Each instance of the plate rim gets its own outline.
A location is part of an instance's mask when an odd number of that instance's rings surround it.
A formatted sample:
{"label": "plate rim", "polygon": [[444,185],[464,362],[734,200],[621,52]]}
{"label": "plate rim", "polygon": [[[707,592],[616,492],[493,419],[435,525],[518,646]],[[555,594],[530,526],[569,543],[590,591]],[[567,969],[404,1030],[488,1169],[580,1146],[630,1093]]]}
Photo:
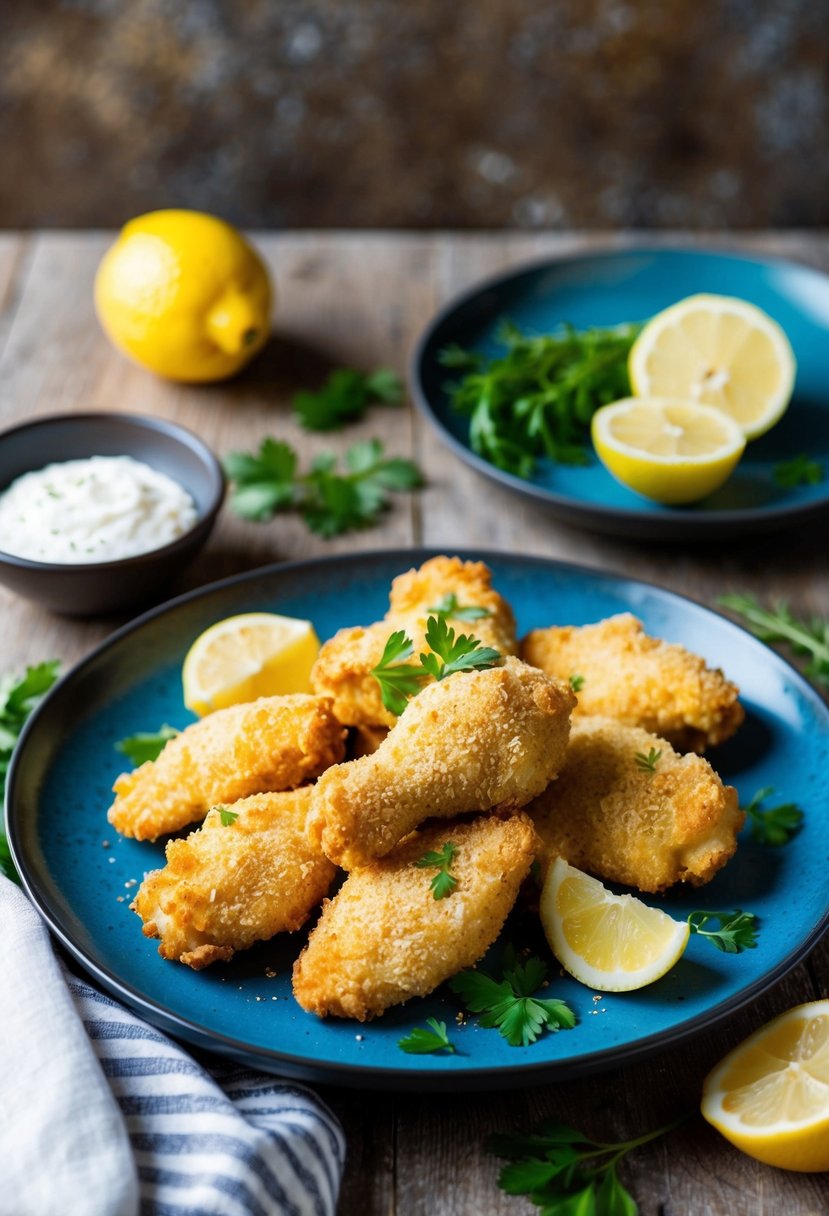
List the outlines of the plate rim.
{"label": "plate rim", "polygon": [[[260,579],[272,579],[286,573],[304,573],[310,569],[349,566],[359,561],[419,563],[447,551],[445,547],[394,547],[266,564],[204,585],[151,608],[107,636],[63,675],[26,722],[9,766],[5,799],[5,823],[11,855],[25,892],[51,932],[86,972],[150,1023],[196,1047],[285,1076],[348,1087],[378,1090],[402,1087],[413,1092],[483,1091],[552,1083],[623,1066],[690,1039],[734,1013],[771,988],[810,953],[829,928],[829,903],[812,930],[771,969],[745,988],[685,1022],[629,1043],[565,1059],[470,1068],[461,1073],[445,1068],[426,1071],[365,1064],[325,1062],[271,1048],[261,1048],[223,1034],[152,999],[107,966],[95,961],[64,925],[47,892],[40,889],[38,866],[29,864],[21,832],[18,840],[15,795],[23,754],[48,707],[78,675],[146,625],[187,604]],[[681,594],[659,583],[569,561],[501,550],[451,547],[462,560],[505,561],[591,577],[610,584],[632,585],[654,591],[662,598],[708,613],[768,652],[770,661],[784,668],[786,677],[822,714],[829,729],[829,708],[819,693],[789,661],[729,617],[689,595]]]}
{"label": "plate rim", "polygon": [[709,511],[697,516],[666,506],[655,516],[632,508],[616,508],[562,494],[523,479],[488,462],[460,440],[445,426],[424,389],[422,371],[426,353],[440,327],[482,294],[499,289],[514,280],[567,264],[642,256],[651,258],[679,255],[692,259],[700,256],[745,263],[759,267],[779,267],[811,275],[823,281],[829,292],[829,275],[816,267],[779,255],[759,255],[707,247],[660,246],[646,245],[621,248],[613,246],[585,251],[572,251],[524,260],[486,276],[455,294],[433,314],[415,341],[407,364],[407,378],[411,397],[420,415],[433,427],[442,442],[472,469],[512,491],[541,503],[552,512],[591,527],[610,524],[630,526],[624,535],[706,537],[717,528],[728,527],[743,534],[772,526],[782,529],[800,521],[807,522],[829,512],[829,482],[824,499],[780,506]]}

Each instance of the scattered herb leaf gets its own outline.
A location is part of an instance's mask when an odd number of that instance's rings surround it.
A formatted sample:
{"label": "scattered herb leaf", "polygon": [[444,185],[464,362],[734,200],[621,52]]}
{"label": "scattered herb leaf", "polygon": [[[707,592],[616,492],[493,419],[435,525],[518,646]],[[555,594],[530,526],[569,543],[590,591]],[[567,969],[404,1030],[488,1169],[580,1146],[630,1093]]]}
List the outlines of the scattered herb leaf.
{"label": "scattered herb leaf", "polygon": [[[695,911],[688,916],[691,933],[705,938],[721,952],[732,954],[756,947],[757,943],[757,915],[737,909],[733,911]],[[719,922],[717,928],[704,927],[711,921]]]}
{"label": "scattered herb leaf", "polygon": [[616,1166],[627,1153],[670,1132],[685,1121],[686,1117],[644,1135],[625,1141],[606,1143],[596,1141],[577,1130],[548,1120],[529,1133],[509,1133],[490,1136],[485,1145],[486,1151],[509,1162],[499,1175],[499,1188],[509,1195],[526,1195],[542,1212],[541,1216],[637,1216],[639,1206],[617,1177]]}
{"label": "scattered herb leaf", "polygon": [[306,391],[296,395],[293,402],[295,417],[305,429],[315,431],[332,431],[363,416],[370,404],[377,402],[387,405],[399,405],[403,398],[403,388],[399,377],[391,369],[381,368],[369,374],[348,368],[333,371],[322,388],[316,393]]}
{"label": "scattered herb leaf", "polygon": [[528,479],[533,474],[538,457],[546,457],[561,464],[587,464],[587,429],[597,407],[631,394],[627,370],[628,353],[642,326],[634,324],[578,331],[569,324],[548,335],[528,336],[505,320],[496,336],[506,352],[494,358],[455,346],[444,348],[439,357],[444,366],[462,374],[446,387],[453,408],[469,417],[469,438],[473,450],[499,468]]}
{"label": "scattered herb leaf", "polygon": [[126,737],[115,744],[115,748],[127,756],[136,768],[146,762],[155,760],[170,740],[180,733],[177,729],[165,723],[161,726],[157,732],[139,732],[131,736]]}
{"label": "scattered herb leaf", "polygon": [[788,460],[781,462],[774,466],[772,473],[773,479],[779,487],[786,489],[794,488],[801,485],[814,485],[823,482],[823,470],[821,465],[804,454],[800,454]]}
{"label": "scattered herb leaf", "polygon": [[398,1040],[398,1046],[405,1052],[415,1054],[424,1054],[440,1051],[455,1052],[455,1047],[446,1035],[446,1022],[439,1022],[434,1018],[430,1017],[426,1019],[428,1030],[420,1027],[413,1028],[409,1035]]}
{"label": "scattered herb leaf", "polygon": [[480,1025],[487,1028],[497,1027],[504,1038],[513,1046],[526,1046],[535,1042],[545,1027],[553,1031],[572,1028],[576,1023],[575,1015],[566,1003],[558,999],[533,996],[547,980],[547,965],[534,955],[523,963],[517,962],[513,951],[506,958],[500,982],[480,970],[471,969],[460,972],[449,983],[450,989],[459,995],[469,1011],[479,1015]]}
{"label": "scattered herb leaf", "polygon": [[570,685],[573,691],[577,693],[583,688],[585,681],[585,677],[579,673],[570,674],[569,681]]}
{"label": "scattered herb leaf", "polygon": [[489,609],[476,605],[461,606],[455,593],[447,593],[433,606],[427,609],[429,613],[437,617],[460,619],[466,621],[474,621],[490,617],[492,613]]}
{"label": "scattered herb leaf", "polygon": [[[26,721],[44,695],[56,683],[60,664],[58,660],[50,660],[28,667],[22,677],[8,675],[0,679],[0,797],[4,796],[8,770],[13,752]],[[0,821],[0,871],[10,879],[17,880],[7,840]]]}
{"label": "scattered herb leaf", "polygon": [[757,791],[744,809],[749,823],[752,839],[758,843],[778,847],[786,844],[802,825],[804,813],[795,803],[784,803],[774,807],[762,809],[762,803],[774,793],[774,786],[767,786]]}
{"label": "scattered herb leaf", "polygon": [[287,443],[266,437],[256,454],[231,453],[224,458],[224,469],[235,487],[229,504],[236,513],[249,520],[262,521],[281,511],[295,510],[312,531],[325,538],[371,526],[389,505],[388,494],[415,489],[423,484],[422,474],[414,463],[403,458],[385,456],[382,442],[376,439],[359,442],[348,448],[344,455],[345,472],[337,472],[337,459],[331,452],[318,455],[307,472],[299,473],[297,455]]}
{"label": "scattered herb leaf", "polygon": [[238,818],[239,813],[233,811],[224,805],[218,805],[212,809],[219,811],[221,824],[226,827],[232,825]]}
{"label": "scattered herb leaf", "polygon": [[431,880],[430,886],[435,900],[446,898],[456,889],[458,880],[450,871],[458,851],[458,846],[451,842],[445,842],[440,851],[429,851],[414,864],[419,868],[426,869],[437,868],[438,872]]}
{"label": "scattered herb leaf", "polygon": [[753,633],[763,641],[778,643],[789,643],[795,654],[811,657],[805,669],[807,675],[816,682],[829,687],[829,620],[815,617],[809,621],[797,618],[793,615],[785,602],[781,601],[771,610],[765,609],[753,595],[735,593],[720,597],[718,602],[743,618]]}
{"label": "scattered herb leaf", "polygon": [[656,772],[656,766],[662,754],[662,750],[651,747],[646,755],[640,752],[635,753],[635,760],[638,767],[643,770],[652,773]]}

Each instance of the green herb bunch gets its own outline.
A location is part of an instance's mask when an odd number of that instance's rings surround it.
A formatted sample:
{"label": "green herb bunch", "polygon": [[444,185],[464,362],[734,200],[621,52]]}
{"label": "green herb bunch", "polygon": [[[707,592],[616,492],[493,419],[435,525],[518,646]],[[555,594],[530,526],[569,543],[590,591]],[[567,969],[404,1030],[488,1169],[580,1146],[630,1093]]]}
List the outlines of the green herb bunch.
{"label": "green herb bunch", "polygon": [[562,464],[587,464],[587,433],[593,413],[601,406],[631,394],[626,359],[642,325],[632,324],[579,331],[569,324],[549,335],[527,336],[506,320],[499,328],[497,336],[506,353],[493,358],[455,345],[444,348],[439,357],[444,366],[462,375],[447,386],[452,407],[470,418],[470,443],[475,452],[499,468],[524,478],[531,477],[541,456]]}

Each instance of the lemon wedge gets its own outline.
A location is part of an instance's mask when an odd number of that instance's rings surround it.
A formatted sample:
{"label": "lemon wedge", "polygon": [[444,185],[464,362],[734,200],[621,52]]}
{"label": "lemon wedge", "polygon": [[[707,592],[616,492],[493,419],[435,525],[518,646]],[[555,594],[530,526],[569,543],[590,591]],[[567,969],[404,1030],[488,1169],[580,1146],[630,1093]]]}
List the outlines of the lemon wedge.
{"label": "lemon wedge", "polygon": [[600,882],[558,858],[550,868],[541,894],[540,913],[545,934],[553,952],[564,968],[579,981],[597,990],[619,992],[640,988],[657,980],[673,967],[685,950],[690,932],[687,922],[677,922],[660,910],[651,908],[631,895],[614,896]]}
{"label": "lemon wedge", "polygon": [[195,640],[185,658],[182,671],[184,702],[188,709],[201,716],[221,708],[266,696],[310,691],[310,672],[320,647],[319,640],[310,621],[273,614],[257,612],[234,616],[220,621],[208,628]]}
{"label": "lemon wedge", "polygon": [[797,1171],[829,1171],[829,999],[795,1006],[761,1028],[730,1052],[710,1073],[704,1081],[701,1109],[704,1118],[735,1146],[757,1160],[776,1167]]}
{"label": "lemon wedge", "polygon": [[665,504],[681,504],[697,501],[714,492],[730,475],[745,449],[745,437],[736,422],[716,408],[684,400],[652,397],[648,398],[627,398],[602,407],[592,417],[591,434],[596,453],[609,472],[623,484],[644,496]]}
{"label": "lemon wedge", "polygon": [[688,297],[656,315],[644,327],[629,353],[628,372],[635,396],[680,398],[715,406],[737,421],[747,439],[754,439],[769,430],[785,412],[793,391],[797,361],[783,329],[762,310],[744,300],[720,295],[702,294]]}

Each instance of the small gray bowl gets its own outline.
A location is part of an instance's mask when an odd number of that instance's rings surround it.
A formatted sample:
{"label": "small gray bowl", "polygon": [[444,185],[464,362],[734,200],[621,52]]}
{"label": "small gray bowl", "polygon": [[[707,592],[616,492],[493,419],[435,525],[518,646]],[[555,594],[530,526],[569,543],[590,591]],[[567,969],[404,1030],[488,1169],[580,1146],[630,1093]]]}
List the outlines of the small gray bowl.
{"label": "small gray bowl", "polygon": [[197,509],[196,523],[177,540],[149,552],[119,560],[76,565],[32,560],[0,551],[0,581],[17,593],[66,615],[85,616],[109,613],[147,602],[154,591],[182,570],[208,538],[223,500],[225,484],[221,466],[210,448],[194,434],[175,423],[153,417],[107,413],[51,415],[0,432],[0,493],[21,474],[41,469],[49,463],[96,456],[128,455],[173,478],[191,494]]}

